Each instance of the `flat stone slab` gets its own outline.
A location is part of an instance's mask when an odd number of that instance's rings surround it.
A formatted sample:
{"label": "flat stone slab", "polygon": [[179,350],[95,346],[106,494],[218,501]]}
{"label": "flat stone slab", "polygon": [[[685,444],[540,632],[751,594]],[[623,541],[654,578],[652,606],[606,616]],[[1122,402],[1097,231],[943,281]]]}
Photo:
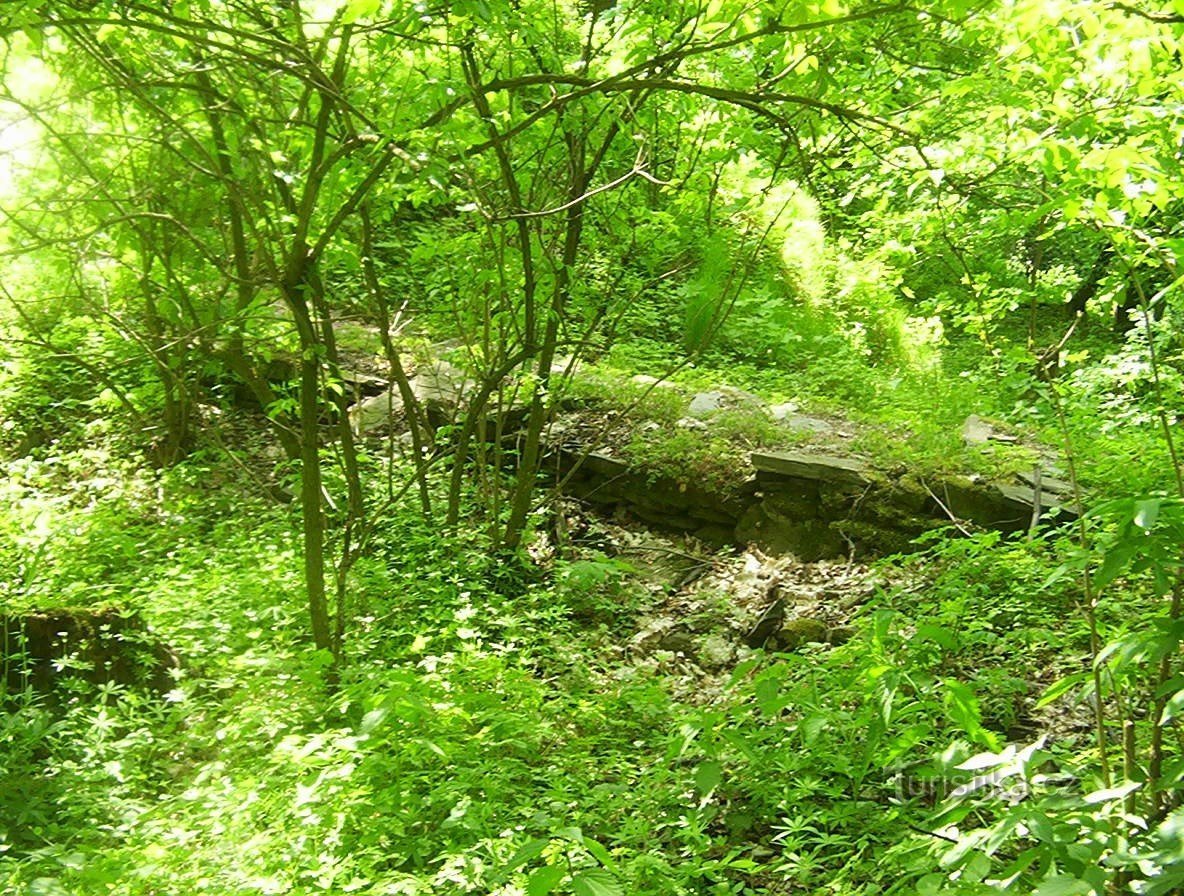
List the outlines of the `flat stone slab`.
{"label": "flat stone slab", "polygon": [[550,370],[553,375],[566,375],[573,374],[580,370],[585,366],[583,360],[578,360],[569,355],[557,356],[552,362]]}
{"label": "flat stone slab", "polygon": [[[618,458],[603,452],[590,452],[583,460],[582,466],[589,472],[602,476],[617,477],[626,475],[630,469],[626,462]],[[579,460],[580,456],[578,452],[569,452],[573,462]]]}
{"label": "flat stone slab", "polygon": [[[1068,481],[1042,472],[1038,480],[1041,491],[1048,492],[1061,496],[1070,496],[1073,491],[1072,484]],[[1035,488],[1037,484],[1037,478],[1034,472],[1024,472],[1017,475],[1021,480],[1030,487]]]}
{"label": "flat stone slab", "polygon": [[772,419],[788,429],[798,432],[823,433],[835,433],[835,427],[830,421],[817,417],[797,413],[798,407],[795,402],[787,402],[782,404],[774,405],[768,408],[768,412]]}
{"label": "flat stone slab", "polygon": [[389,385],[388,380],[378,376],[357,370],[342,368],[340,374],[343,381],[356,387],[374,392],[385,390]]}
{"label": "flat stone slab", "polygon": [[[997,484],[995,487],[1006,500],[1029,511],[1035,508],[1037,500],[1037,491],[1029,486],[1017,485]],[[1065,495],[1043,490],[1039,494],[1039,502],[1042,512],[1057,508],[1076,516],[1077,509],[1071,500],[1066,500]]]}
{"label": "flat stone slab", "polygon": [[870,482],[866,474],[869,468],[864,462],[852,458],[802,452],[754,452],[751,456],[752,464],[758,471],[797,478],[860,486]]}
{"label": "flat stone slab", "polygon": [[417,398],[425,404],[435,402],[444,406],[456,406],[470,389],[473,384],[472,378],[465,371],[446,361],[439,360],[417,372],[409,381]]}
{"label": "flat stone slab", "polygon": [[356,434],[370,434],[386,427],[403,414],[403,401],[398,392],[385,391],[379,394],[364,399],[349,408],[348,413],[352,428]]}

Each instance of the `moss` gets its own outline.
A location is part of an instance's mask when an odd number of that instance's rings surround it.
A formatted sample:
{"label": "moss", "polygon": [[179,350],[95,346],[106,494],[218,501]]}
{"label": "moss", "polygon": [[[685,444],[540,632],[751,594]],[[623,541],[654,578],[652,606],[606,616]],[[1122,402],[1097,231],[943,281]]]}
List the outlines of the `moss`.
{"label": "moss", "polygon": [[748,464],[747,453],[704,431],[676,428],[672,430],[659,430],[637,433],[624,448],[624,453],[632,465],[643,470],[654,479],[667,478],[683,482],[693,482],[704,490],[722,495],[731,495],[746,477],[736,474]]}
{"label": "moss", "polygon": [[828,639],[828,627],[821,621],[806,617],[802,617],[786,621],[779,632],[774,636],[772,645],[775,650],[782,652],[791,652],[808,643],[825,643]]}

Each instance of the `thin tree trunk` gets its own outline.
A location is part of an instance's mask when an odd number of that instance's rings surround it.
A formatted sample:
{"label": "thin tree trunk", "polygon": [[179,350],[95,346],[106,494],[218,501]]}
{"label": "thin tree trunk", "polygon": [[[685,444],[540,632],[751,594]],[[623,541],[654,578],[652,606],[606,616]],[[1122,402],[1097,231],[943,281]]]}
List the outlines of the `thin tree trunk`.
{"label": "thin tree trunk", "polygon": [[504,548],[515,549],[520,545],[531,507],[541,462],[541,447],[542,435],[551,410],[548,388],[559,335],[559,328],[570,294],[571,272],[578,257],[583,227],[583,203],[579,201],[587,190],[589,175],[584,163],[585,144],[583,138],[573,135],[569,137],[570,181],[567,200],[571,204],[566,213],[563,252],[555,283],[550,310],[539,349],[537,371],[538,383],[533,396],[513,493],[510,502],[510,512],[502,540]]}
{"label": "thin tree trunk", "polygon": [[426,415],[412,387],[390,332],[392,322],[373,258],[373,230],[368,201],[359,206],[361,225],[363,258],[362,263],[363,273],[379,318],[380,336],[391,376],[399,392],[410,433],[421,509],[425,519],[432,519],[432,503],[427,477],[428,461],[425,438],[427,427]]}
{"label": "thin tree trunk", "polygon": [[319,448],[320,378],[319,342],[304,294],[305,283],[285,285],[285,297],[292,311],[299,333],[302,352],[300,365],[299,440],[301,467],[301,514],[304,578],[312,633],[316,648],[336,655],[329,618],[325,577],[325,517],[323,503],[323,480]]}

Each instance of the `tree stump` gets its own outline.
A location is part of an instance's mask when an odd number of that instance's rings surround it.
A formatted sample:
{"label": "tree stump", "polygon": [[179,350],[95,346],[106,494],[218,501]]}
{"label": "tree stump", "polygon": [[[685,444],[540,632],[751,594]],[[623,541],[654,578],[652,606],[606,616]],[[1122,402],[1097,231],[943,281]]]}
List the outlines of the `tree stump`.
{"label": "tree stump", "polygon": [[77,678],[96,684],[114,683],[163,691],[173,687],[169,670],[179,667],[178,659],[172,651],[152,638],[138,613],[121,608],[108,606],[95,608],[63,608],[14,614],[0,614],[0,661],[6,693],[11,694],[29,687],[40,693],[50,693],[62,679]]}

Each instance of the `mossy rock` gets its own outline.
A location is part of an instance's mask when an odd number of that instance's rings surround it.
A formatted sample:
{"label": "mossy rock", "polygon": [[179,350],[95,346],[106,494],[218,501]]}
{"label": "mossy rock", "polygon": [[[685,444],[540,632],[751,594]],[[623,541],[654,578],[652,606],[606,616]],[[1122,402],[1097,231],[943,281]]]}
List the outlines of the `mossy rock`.
{"label": "mossy rock", "polygon": [[829,630],[826,624],[818,620],[806,617],[801,617],[795,619],[787,620],[769,643],[772,649],[779,652],[793,652],[808,643],[827,643]]}
{"label": "mossy rock", "polygon": [[831,521],[846,519],[859,510],[869,496],[866,490],[862,490],[843,485],[824,484],[820,487],[819,496],[819,516],[823,519]]}
{"label": "mossy rock", "polygon": [[772,554],[792,554],[804,563],[844,556],[847,546],[841,534],[827,523],[817,519],[788,520],[778,514],[770,514],[765,502],[761,502],[745,514],[735,530],[738,542],[756,544],[760,549]]}
{"label": "mossy rock", "polygon": [[827,643],[837,646],[847,643],[857,634],[857,630],[853,627],[849,626],[837,626],[829,629],[827,633]]}
{"label": "mossy rock", "polygon": [[894,506],[914,514],[926,514],[933,503],[933,499],[921,477],[913,473],[906,473],[890,484],[888,494],[885,498]]}
{"label": "mossy rock", "polygon": [[915,528],[911,526],[881,525],[876,523],[859,520],[848,520],[835,523],[835,528],[841,531],[858,549],[856,553],[861,556],[870,554],[876,556],[909,553],[912,549],[912,541],[932,526],[919,525]]}

